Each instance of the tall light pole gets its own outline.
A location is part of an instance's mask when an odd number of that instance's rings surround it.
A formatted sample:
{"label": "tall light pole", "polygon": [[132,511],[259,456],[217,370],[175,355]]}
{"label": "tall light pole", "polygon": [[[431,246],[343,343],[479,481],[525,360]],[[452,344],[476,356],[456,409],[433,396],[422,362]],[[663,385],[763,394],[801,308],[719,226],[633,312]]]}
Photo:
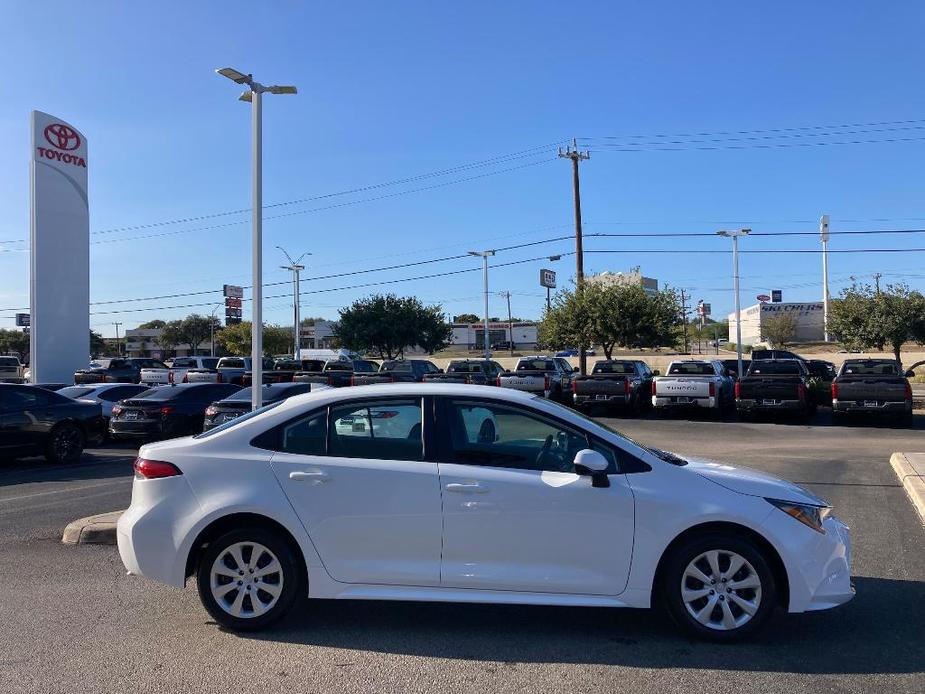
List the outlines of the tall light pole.
{"label": "tall light pole", "polygon": [[743,377],[741,333],[740,295],[739,284],[738,251],[738,238],[742,236],[747,236],[751,231],[751,229],[740,229],[732,231],[718,231],[717,234],[724,237],[732,238],[733,244],[733,259],[735,314],[736,318],[736,338],[738,369],[738,373],[739,379]]}
{"label": "tall light pole", "polygon": [[293,275],[294,321],[294,343],[293,358],[299,360],[300,338],[300,271],[305,269],[304,265],[299,264],[302,259],[307,255],[312,255],[307,251],[294,261],[285,249],[278,245],[275,247],[283,252],[290,264],[287,266],[279,266],[283,269],[291,271]]}
{"label": "tall light pole", "polygon": [[495,250],[486,250],[484,251],[468,251],[470,255],[482,257],[483,261],[484,304],[484,352],[486,360],[490,358],[489,331],[489,295],[488,272],[488,258],[495,255]]}
{"label": "tall light pole", "polygon": [[830,299],[828,277],[827,249],[829,238],[829,215],[823,215],[820,220],[820,234],[822,246],[823,287],[823,297],[824,311],[823,315],[824,325],[824,341],[828,343],[829,339],[828,323],[829,321],[829,303]]}
{"label": "tall light pole", "polygon": [[262,352],[262,155],[262,95],[266,92],[273,94],[297,94],[296,86],[265,86],[254,80],[251,74],[245,74],[229,67],[216,70],[217,73],[239,84],[246,85],[247,89],[240,95],[239,100],[251,103],[252,107],[252,314],[252,349],[251,353],[252,367],[252,409],[258,409],[262,404]]}
{"label": "tall light pole", "polygon": [[121,345],[119,335],[119,327],[123,324],[120,322],[112,322],[115,327],[115,332],[117,352],[118,357],[122,355]]}
{"label": "tall light pole", "polygon": [[214,331],[216,318],[215,314],[218,309],[224,305],[220,303],[215,306],[211,311],[210,330],[210,356],[214,358],[215,354]]}
{"label": "tall light pole", "polygon": [[[579,163],[584,160],[590,159],[589,151],[581,152],[577,146],[577,141],[573,138],[573,146],[563,150],[559,148],[558,157],[570,159],[572,163],[573,175],[573,190],[575,222],[576,256],[576,286],[578,291],[582,291],[584,280],[583,257],[583,239],[581,213]],[[581,375],[586,375],[587,367],[586,346],[582,344],[579,348],[579,367]]]}

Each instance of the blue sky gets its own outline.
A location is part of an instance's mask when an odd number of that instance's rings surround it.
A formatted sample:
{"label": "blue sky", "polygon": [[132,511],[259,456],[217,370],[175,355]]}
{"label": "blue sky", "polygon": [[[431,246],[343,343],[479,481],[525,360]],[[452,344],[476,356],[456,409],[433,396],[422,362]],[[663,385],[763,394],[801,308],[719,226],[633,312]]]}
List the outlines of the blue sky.
{"label": "blue sky", "polygon": [[[593,157],[581,167],[585,233],[703,232],[740,224],[761,231],[814,231],[820,214],[831,214],[833,231],[925,227],[922,166],[925,156],[925,96],[920,88],[925,10],[919,3],[599,3],[511,2],[396,2],[321,3],[176,3],[16,3],[7,5],[0,35],[6,58],[0,124],[0,242],[0,284],[0,327],[12,327],[12,309],[28,306],[28,255],[16,240],[28,237],[28,117],[32,108],[55,114],[79,126],[90,140],[91,232],[161,223],[249,208],[249,109],[214,69],[226,65],[253,72],[258,81],[297,84],[300,95],[265,99],[264,200],[268,205],[323,196],[500,158],[498,162],[399,184],[266,210],[264,282],[287,282],[276,245],[312,254],[302,282],[302,314],[336,317],[337,308],[378,289],[442,303],[448,313],[481,312],[481,274],[473,272],[367,288],[337,288],[480,267],[475,258],[317,281],[312,278],[545,239],[570,233],[573,215],[569,163],[555,158],[555,143],[577,136]],[[249,216],[240,214],[91,236],[91,302],[220,290],[222,283],[250,284]],[[709,238],[588,238],[585,249],[623,252],[586,254],[585,271],[624,270],[639,264],[645,274],[711,302],[717,316],[732,308],[728,254],[642,253],[646,250],[728,250],[728,241]],[[816,300],[822,295],[819,255],[749,254],[741,258],[743,301],[781,286],[786,300]],[[92,306],[91,326],[109,336],[117,319],[127,328],[147,319],[208,312],[221,295],[217,293]],[[833,294],[853,276],[883,272],[885,280],[925,287],[921,253],[875,254],[834,254],[830,260]],[[535,261],[492,271],[492,291],[510,290],[515,315],[538,316],[544,301]],[[925,234],[834,238],[832,249],[925,247]],[[569,240],[501,252],[492,262],[512,262],[573,249]],[[742,249],[818,249],[815,237],[747,239]],[[291,302],[284,297],[265,301],[266,319],[287,324]],[[574,273],[573,256],[556,263],[561,283]],[[829,143],[871,139],[903,142],[847,145]],[[504,314],[503,299],[492,296],[492,314]],[[267,288],[267,296],[287,294],[288,285]]]}

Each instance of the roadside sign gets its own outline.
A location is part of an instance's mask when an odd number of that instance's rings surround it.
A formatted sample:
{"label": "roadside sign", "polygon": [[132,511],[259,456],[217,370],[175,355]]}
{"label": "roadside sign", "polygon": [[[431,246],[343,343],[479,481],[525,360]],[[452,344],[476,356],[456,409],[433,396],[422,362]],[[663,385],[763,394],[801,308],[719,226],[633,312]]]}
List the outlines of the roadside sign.
{"label": "roadside sign", "polygon": [[223,287],[223,293],[226,298],[234,298],[239,299],[243,298],[243,288],[240,286],[224,284]]}
{"label": "roadside sign", "polygon": [[782,303],[782,290],[778,289],[771,291],[771,299],[772,303]]}
{"label": "roadside sign", "polygon": [[556,272],[548,269],[540,269],[540,286],[548,288],[556,288]]}
{"label": "roadside sign", "polygon": [[698,315],[705,316],[711,316],[711,304],[707,303],[699,302],[697,309]]}
{"label": "roadside sign", "polygon": [[16,327],[31,327],[31,314],[27,313],[16,313],[15,316],[15,323]]}
{"label": "roadside sign", "polygon": [[771,300],[771,297],[766,294],[758,294],[756,298],[758,301],[763,303]]}

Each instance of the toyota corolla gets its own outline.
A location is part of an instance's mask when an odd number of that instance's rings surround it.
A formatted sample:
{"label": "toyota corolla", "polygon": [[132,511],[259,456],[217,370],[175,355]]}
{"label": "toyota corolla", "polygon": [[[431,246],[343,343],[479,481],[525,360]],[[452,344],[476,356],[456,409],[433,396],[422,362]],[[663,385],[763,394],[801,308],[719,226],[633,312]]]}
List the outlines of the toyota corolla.
{"label": "toyota corolla", "polygon": [[396,384],[337,389],[296,396],[255,411],[200,435],[142,446],[136,461],[132,503],[118,523],[118,549],[128,571],[181,588],[193,576],[204,607],[220,625],[239,630],[263,629],[307,598],[406,600],[646,608],[662,602],[680,626],[700,637],[726,642],[753,633],[776,611],[802,612],[832,608],[852,599],[850,532],[822,499],[796,485],[746,468],[690,459],[639,444],[558,404],[517,391],[479,386]]}

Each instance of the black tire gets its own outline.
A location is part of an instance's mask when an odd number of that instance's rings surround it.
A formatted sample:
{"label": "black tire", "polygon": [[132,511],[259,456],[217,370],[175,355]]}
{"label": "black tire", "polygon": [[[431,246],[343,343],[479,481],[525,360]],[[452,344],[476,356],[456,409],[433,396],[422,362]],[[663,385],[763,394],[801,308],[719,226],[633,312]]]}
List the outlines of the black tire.
{"label": "black tire", "polygon": [[[267,529],[254,527],[237,529],[226,533],[210,543],[201,556],[196,570],[198,592],[204,607],[219,625],[235,631],[253,631],[264,629],[284,616],[304,593],[305,577],[296,558],[296,551],[288,540]],[[241,617],[235,616],[222,607],[211,590],[212,568],[219,556],[225,554],[228,548],[238,543],[258,543],[274,554],[280,565],[279,582],[281,590],[275,602],[263,614]],[[254,605],[248,593],[243,593],[241,608],[253,610]],[[272,596],[255,584],[249,584],[255,588],[254,595],[261,597]],[[227,594],[233,605],[239,591],[233,589]],[[265,584],[275,585],[273,575],[265,578]],[[250,556],[241,556],[246,562],[253,557],[253,549]],[[233,584],[234,579],[227,579]],[[251,606],[246,608],[245,602]]]}
{"label": "black tire", "polygon": [[[762,628],[775,610],[778,600],[774,575],[762,551],[749,539],[735,535],[711,534],[692,538],[676,548],[668,558],[660,586],[663,600],[674,621],[687,632],[701,639],[717,642],[731,642],[746,638]],[[741,578],[754,572],[760,582],[760,596],[755,613],[740,626],[724,629],[703,624],[693,616],[682,598],[682,580],[689,590],[703,589],[712,590],[716,588],[684,576],[688,565],[698,557],[713,550],[719,550],[719,567],[722,571],[729,567],[729,555],[723,553],[734,553],[745,559],[751,567],[745,566],[733,575]],[[706,609],[709,600],[716,599],[714,608],[706,616],[712,625],[725,614],[724,604],[731,588],[727,588],[727,593],[717,590],[718,595],[711,595],[691,604],[693,609]],[[754,601],[758,594],[753,588],[734,591],[740,599]],[[736,619],[748,614],[731,598],[728,603],[730,613],[735,612]],[[715,585],[722,586],[725,582],[720,578]]]}
{"label": "black tire", "polygon": [[45,448],[45,457],[48,462],[57,464],[70,463],[79,460],[82,454],[86,441],[84,433],[77,425],[70,422],[64,422],[54,427],[50,433]]}

